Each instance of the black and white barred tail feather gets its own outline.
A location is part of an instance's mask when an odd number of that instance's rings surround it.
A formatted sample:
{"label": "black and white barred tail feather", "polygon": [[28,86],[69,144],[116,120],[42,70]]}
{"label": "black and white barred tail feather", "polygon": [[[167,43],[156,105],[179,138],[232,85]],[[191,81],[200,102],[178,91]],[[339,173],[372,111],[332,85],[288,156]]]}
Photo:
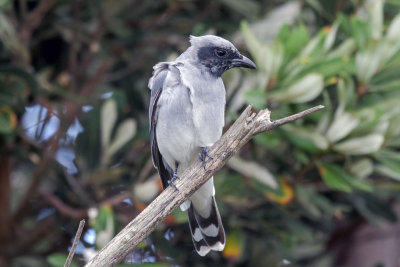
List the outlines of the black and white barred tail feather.
{"label": "black and white barred tail feather", "polygon": [[211,204],[211,212],[207,218],[202,217],[196,210],[193,203],[188,210],[189,224],[193,242],[196,250],[199,255],[204,256],[212,250],[218,251],[222,251],[225,246],[225,234],[221,219],[216,202],[214,196],[211,196],[212,199]]}

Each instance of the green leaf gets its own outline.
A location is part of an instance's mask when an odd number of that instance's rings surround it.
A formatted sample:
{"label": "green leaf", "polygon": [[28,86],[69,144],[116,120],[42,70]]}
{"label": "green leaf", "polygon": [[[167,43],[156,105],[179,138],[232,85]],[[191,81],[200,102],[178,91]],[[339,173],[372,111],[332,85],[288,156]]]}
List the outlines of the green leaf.
{"label": "green leaf", "polygon": [[270,95],[270,98],[280,102],[304,103],[312,100],[319,96],[324,86],[323,81],[323,77],[316,73],[311,73],[297,81],[286,90],[282,90],[276,91]]}
{"label": "green leaf", "polygon": [[291,125],[287,125],[283,126],[284,131],[285,129],[284,133],[293,144],[311,152],[315,152],[327,149],[329,145],[328,140],[324,136],[317,132],[316,132],[309,128]]}
{"label": "green leaf", "polygon": [[297,26],[297,27],[291,30],[290,30],[289,26],[286,25],[281,28],[279,33],[277,37],[277,40],[283,45],[286,59],[290,59],[292,58],[299,53],[304,46],[309,40],[309,35],[307,29],[304,25]]}
{"label": "green leaf", "polygon": [[316,55],[318,55],[323,52],[323,46],[326,34],[324,31],[325,30],[321,30],[314,38],[312,38],[302,50],[300,53],[300,56],[303,57],[313,57]]}
{"label": "green leaf", "polygon": [[377,165],[376,167],[376,171],[381,174],[388,177],[393,179],[397,181],[400,181],[400,174],[398,169],[398,165],[393,165],[397,163],[394,162],[389,160],[382,160],[383,164],[381,165]]}
{"label": "green leaf", "polygon": [[246,161],[242,159],[237,156],[233,156],[228,162],[228,166],[238,172],[248,177],[250,177],[267,186],[275,189],[279,186],[278,185],[274,176],[268,169],[261,165],[251,161]]}
{"label": "green leaf", "polygon": [[135,249],[139,249],[147,247],[147,243],[144,241],[143,241],[139,242],[139,243],[136,247]]}
{"label": "green leaf", "polygon": [[323,214],[333,215],[338,209],[329,199],[320,194],[316,192],[315,188],[311,187],[299,186],[299,184],[296,188],[296,197],[300,200],[302,205],[306,208],[311,215],[319,218],[323,218]]}
{"label": "green leaf", "polygon": [[281,138],[279,136],[276,132],[272,132],[266,133],[267,132],[263,132],[259,134],[258,133],[255,137],[254,135],[254,141],[258,144],[268,148],[274,148],[278,146]]}
{"label": "green leaf", "polygon": [[327,138],[330,142],[334,143],[350,134],[352,130],[356,128],[360,122],[359,118],[358,118],[351,114],[346,112],[341,112],[343,113],[336,113],[336,115],[334,119],[328,129],[326,133]]}
{"label": "green leaf", "polygon": [[101,112],[101,138],[102,148],[104,152],[108,147],[111,139],[111,133],[117,119],[117,108],[116,103],[114,99],[109,99],[102,105]]}
{"label": "green leaf", "polygon": [[373,191],[373,187],[364,181],[361,180],[342,170],[339,166],[331,164],[320,164],[319,167],[319,171],[326,184],[330,187],[334,189],[350,192],[352,188],[363,191],[367,191],[369,192]]}
{"label": "green leaf", "polygon": [[[244,180],[241,175],[236,172],[224,172],[220,175],[219,179],[215,179],[216,189],[219,193],[219,195],[224,196],[228,196],[230,195],[238,197],[243,195],[246,190],[242,190],[246,188],[246,184]],[[266,185],[265,188],[267,188]]]}
{"label": "green leaf", "polygon": [[187,212],[182,211],[180,208],[178,208],[174,210],[172,214],[173,214],[174,218],[177,223],[186,223],[188,220]]}
{"label": "green leaf", "polygon": [[349,58],[351,55],[356,49],[356,44],[353,38],[349,38],[340,44],[328,54],[328,59],[340,57],[341,58]]}
{"label": "green leaf", "polygon": [[313,141],[308,138],[304,138],[289,130],[290,131],[283,131],[284,136],[294,145],[297,147],[302,149],[306,151],[314,153],[320,151]]}
{"label": "green leaf", "polygon": [[[49,264],[53,267],[63,267],[66,261],[68,255],[66,254],[59,253],[56,253],[49,255],[46,259]],[[73,261],[72,260],[70,267],[78,267],[77,263]]]}
{"label": "green leaf", "polygon": [[393,66],[389,68],[386,68],[381,71],[375,75],[374,76],[371,80],[372,87],[374,87],[374,86],[386,83],[392,80],[397,80],[399,77],[400,69],[400,65],[396,66]]}
{"label": "green leaf", "polygon": [[230,262],[237,262],[241,256],[243,252],[245,241],[245,235],[241,232],[238,230],[233,230],[229,232],[229,233],[226,238],[226,246],[222,253],[223,254],[225,258],[229,259]]}
{"label": "green leaf", "polygon": [[386,137],[389,141],[390,144],[391,139],[396,140],[396,137],[400,136],[400,116],[396,116],[398,117],[395,117],[390,120],[390,124],[389,127],[386,132]]}
{"label": "green leaf", "polygon": [[338,29],[338,24],[336,21],[329,30],[329,32],[326,38],[325,37],[324,47],[323,47],[325,52],[329,51],[332,47],[334,44],[336,37],[336,36]]}
{"label": "green leaf", "polygon": [[336,20],[339,24],[340,28],[346,35],[351,36],[352,34],[352,28],[350,20],[350,17],[345,15],[346,14],[340,13],[339,13]]}
{"label": "green leaf", "polygon": [[[382,121],[382,116],[384,113],[384,111],[381,111],[377,106],[373,106],[375,103],[373,102],[369,104],[366,104],[366,108],[362,109],[358,109],[358,110],[354,112],[356,117],[360,118],[360,123],[352,132],[353,135],[358,136],[368,135],[374,132],[374,128]],[[377,101],[376,103],[381,103],[384,101]],[[388,106],[390,105],[387,102]]]}
{"label": "green leaf", "polygon": [[240,14],[243,16],[251,18],[250,14],[254,14],[259,8],[259,4],[254,1],[248,1],[244,2],[240,0],[221,0],[221,2],[225,4],[227,8],[231,9],[236,13]]}
{"label": "green leaf", "polygon": [[335,76],[342,73],[349,75],[355,73],[355,69],[353,60],[345,56],[341,57],[340,57],[324,60],[321,61],[311,65],[301,73],[300,74],[300,75],[304,75],[304,74],[309,72],[313,72],[317,73],[321,75],[325,78],[329,78],[333,76]]}
{"label": "green leaf", "polygon": [[366,44],[370,37],[370,26],[368,22],[361,21],[358,17],[354,16],[350,18],[352,33],[358,46],[363,48],[365,44]]}
{"label": "green leaf", "polygon": [[17,123],[17,117],[13,110],[9,107],[5,106],[0,106],[0,134],[8,134],[14,131],[15,128]]}
{"label": "green leaf", "polygon": [[136,122],[135,120],[131,119],[126,119],[117,128],[115,136],[112,142],[106,151],[106,155],[107,154],[111,156],[112,155],[133,138],[136,134],[137,129]]}
{"label": "green leaf", "polygon": [[361,194],[359,195],[354,195],[352,198],[355,205],[354,205],[357,209],[370,223],[374,224],[378,224],[382,222],[381,218],[391,222],[396,222],[397,218],[396,214],[392,211],[390,207],[387,203],[383,203],[378,197],[372,194]]}
{"label": "green leaf", "polygon": [[332,18],[332,13],[328,12],[324,4],[329,1],[310,0],[309,0],[304,1],[309,5],[314,9],[315,9],[320,16],[325,18],[326,19],[331,20]]}
{"label": "green leaf", "polygon": [[392,5],[396,7],[400,8],[400,2],[397,0],[388,0],[385,2],[389,5]]}
{"label": "green leaf", "polygon": [[376,0],[366,5],[369,14],[370,20],[370,24],[371,30],[370,28],[371,33],[371,37],[374,39],[380,39],[382,35],[383,21],[383,8],[384,0]]}
{"label": "green leaf", "polygon": [[368,84],[372,78],[382,67],[387,62],[400,50],[400,42],[396,44],[387,40],[383,40],[378,42],[370,42],[364,49],[359,51],[356,55],[356,59],[357,77],[363,84]]}
{"label": "green leaf", "polygon": [[400,153],[396,151],[386,149],[382,149],[384,150],[379,151],[374,155],[375,157],[381,164],[376,167],[378,173],[380,173],[391,178],[395,180],[400,181]]}
{"label": "green leaf", "polygon": [[382,92],[386,91],[399,90],[400,88],[400,79],[395,79],[397,80],[389,80],[381,84],[370,85],[369,90],[371,92]]}
{"label": "green leaf", "polygon": [[[0,65],[0,77],[4,77],[8,79],[8,81],[11,77],[16,79],[17,80],[22,82],[24,86],[22,87],[25,89],[30,90],[35,93],[39,94],[43,91],[38,82],[32,74],[21,68],[15,66],[9,65]],[[1,88],[1,93],[2,93],[9,88]],[[11,90],[14,91],[16,90]]]}
{"label": "green leaf", "polygon": [[93,228],[95,228],[97,234],[96,239],[96,245],[100,248],[101,248],[111,240],[114,235],[115,225],[115,218],[114,213],[112,209],[109,205],[103,205],[99,208],[97,217],[93,219],[94,220],[90,222]]}
{"label": "green leaf", "polygon": [[320,165],[318,169],[320,174],[324,181],[327,186],[333,189],[347,192],[351,192],[352,188],[347,181],[342,175],[341,171],[338,166],[330,165],[326,164],[324,165]]}
{"label": "green leaf", "polygon": [[376,153],[374,154],[375,158],[379,160],[380,159],[390,159],[395,160],[400,162],[400,152],[394,150],[386,149],[381,149]]}
{"label": "green leaf", "polygon": [[375,133],[364,136],[348,139],[337,144],[333,146],[333,149],[344,154],[349,155],[361,155],[370,154],[376,152],[383,145],[384,139],[383,135],[379,134],[373,134]]}
{"label": "green leaf", "polygon": [[270,49],[265,45],[262,45],[257,38],[253,33],[250,28],[247,22],[242,22],[241,25],[241,31],[245,41],[246,45],[249,50],[250,53],[254,59],[258,69],[265,71],[269,70],[267,66],[268,61],[272,58],[268,55],[271,55]]}
{"label": "green leaf", "polygon": [[10,0],[0,0],[0,7],[4,9],[6,6],[8,7],[10,3]]}
{"label": "green leaf", "polygon": [[355,86],[353,78],[347,75],[343,75],[338,81],[337,88],[337,93],[338,97],[339,105],[340,110],[343,111],[347,108],[346,107],[352,106],[355,102],[356,101]]}
{"label": "green leaf", "polygon": [[13,53],[20,53],[20,57],[24,60],[27,58],[28,54],[26,47],[26,46],[22,45],[19,40],[17,31],[12,19],[11,16],[7,16],[5,12],[0,12],[0,40],[2,43],[2,47],[6,48],[9,51]]}
{"label": "green leaf", "polygon": [[398,35],[400,28],[400,14],[398,14],[392,21],[388,28],[387,33],[385,37],[386,39],[391,40],[392,40],[398,43],[399,41]]}
{"label": "green leaf", "polygon": [[343,171],[342,170],[342,175],[344,175],[345,176],[348,183],[354,188],[358,190],[364,191],[371,192],[373,191],[373,187],[365,181],[358,178],[347,173]]}
{"label": "green leaf", "polygon": [[349,171],[355,176],[362,179],[365,178],[370,175],[374,172],[374,163],[368,158],[363,158],[352,163],[350,167],[349,165]]}

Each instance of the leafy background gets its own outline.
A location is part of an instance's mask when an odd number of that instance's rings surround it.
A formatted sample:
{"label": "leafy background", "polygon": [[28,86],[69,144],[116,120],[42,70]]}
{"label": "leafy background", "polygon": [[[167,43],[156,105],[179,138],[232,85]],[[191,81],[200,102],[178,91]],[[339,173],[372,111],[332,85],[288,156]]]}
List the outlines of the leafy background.
{"label": "leafy background", "polygon": [[149,92],[147,82],[155,63],[173,59],[188,46],[188,35],[216,34],[231,40],[243,52],[247,51],[259,68],[255,71],[232,70],[224,75],[227,92],[227,128],[246,105],[251,103],[256,109],[271,108],[273,118],[279,118],[318,104],[325,104],[324,110],[272,132],[258,135],[216,175],[217,198],[227,234],[227,244],[224,251],[201,258],[193,250],[185,213],[177,210],[120,265],[164,266],[398,266],[400,243],[399,205],[400,175],[400,37],[399,0],[250,1],[228,0],[207,1],[69,0],[0,0],[0,266],[63,266],[80,218],[89,219],[72,266],[82,266],[161,191],[161,184],[151,162],[148,135],[148,113]]}

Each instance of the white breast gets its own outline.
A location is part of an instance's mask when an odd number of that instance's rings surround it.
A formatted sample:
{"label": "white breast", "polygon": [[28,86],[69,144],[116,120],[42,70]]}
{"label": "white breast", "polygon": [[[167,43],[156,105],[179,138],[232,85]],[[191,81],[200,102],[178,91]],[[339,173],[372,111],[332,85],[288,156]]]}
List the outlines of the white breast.
{"label": "white breast", "polygon": [[219,78],[213,77],[205,73],[201,73],[199,69],[186,65],[176,65],[180,73],[170,72],[166,78],[159,102],[159,107],[156,131],[159,149],[163,157],[172,169],[176,161],[180,163],[183,170],[192,160],[197,159],[201,147],[210,146],[220,138],[224,122],[225,96],[225,89],[222,80]]}
{"label": "white breast", "polygon": [[196,145],[200,147],[209,146],[216,142],[221,137],[224,124],[225,96],[225,88],[222,79],[218,77],[218,78],[206,72],[202,72],[197,68],[193,66],[185,64],[184,68],[180,68],[182,80],[185,85],[190,88],[190,97],[193,108],[193,122],[196,129]]}

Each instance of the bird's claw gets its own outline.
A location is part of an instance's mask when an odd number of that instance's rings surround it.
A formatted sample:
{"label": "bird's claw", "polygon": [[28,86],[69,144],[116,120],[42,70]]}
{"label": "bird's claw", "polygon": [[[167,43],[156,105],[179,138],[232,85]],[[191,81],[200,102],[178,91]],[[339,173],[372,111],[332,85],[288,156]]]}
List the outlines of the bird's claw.
{"label": "bird's claw", "polygon": [[200,152],[199,155],[199,159],[200,159],[202,163],[202,167],[204,168],[205,171],[206,159],[208,157],[210,158],[213,159],[209,154],[208,151],[209,153],[209,147],[205,146],[207,147],[202,147]]}
{"label": "bird's claw", "polygon": [[175,183],[175,181],[179,178],[177,174],[174,174],[172,178],[171,179],[167,181],[168,185],[173,187],[174,189],[178,191],[178,189]]}

